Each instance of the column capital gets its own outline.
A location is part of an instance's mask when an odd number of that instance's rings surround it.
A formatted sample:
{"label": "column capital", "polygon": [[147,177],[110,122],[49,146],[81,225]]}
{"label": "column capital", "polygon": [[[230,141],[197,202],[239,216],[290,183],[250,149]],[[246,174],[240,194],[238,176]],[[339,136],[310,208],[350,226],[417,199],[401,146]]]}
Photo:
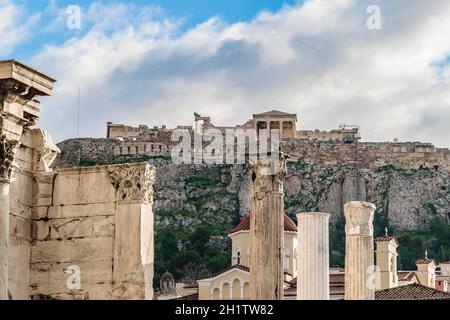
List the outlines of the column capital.
{"label": "column capital", "polygon": [[11,178],[14,158],[19,142],[15,140],[8,139],[5,134],[1,134],[0,137],[0,182],[5,182],[9,183]]}
{"label": "column capital", "polygon": [[329,219],[330,215],[329,213],[317,212],[307,212],[303,213],[299,213],[296,215],[298,220],[304,218],[316,218]]}
{"label": "column capital", "polygon": [[355,201],[345,203],[344,207],[344,211],[346,220],[345,231],[348,236],[358,235],[362,235],[373,236],[373,227],[374,213],[376,209],[375,205],[371,203],[367,202]]}
{"label": "column capital", "polygon": [[258,154],[250,154],[249,157],[250,161],[248,161],[247,165],[252,171],[256,172],[261,173],[268,168],[271,169],[273,168],[274,172],[279,172],[286,173],[286,163],[289,156],[283,152],[272,152],[274,153],[265,157],[262,157]]}
{"label": "column capital", "polygon": [[116,165],[108,166],[108,172],[112,180],[112,184],[116,188],[119,201],[124,202],[142,202],[152,204],[153,200],[153,185],[156,175],[156,171],[154,167],[149,165],[146,163],[140,163],[136,164]]}

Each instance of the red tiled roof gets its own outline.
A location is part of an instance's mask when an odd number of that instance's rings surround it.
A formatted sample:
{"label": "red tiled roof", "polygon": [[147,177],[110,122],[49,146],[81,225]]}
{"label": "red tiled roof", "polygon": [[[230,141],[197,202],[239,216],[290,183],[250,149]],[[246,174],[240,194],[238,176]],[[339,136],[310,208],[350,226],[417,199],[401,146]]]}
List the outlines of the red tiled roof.
{"label": "red tiled roof", "polygon": [[284,289],[284,296],[297,296],[297,289],[295,288],[288,288]]}
{"label": "red tiled roof", "polygon": [[418,284],[414,283],[411,284],[394,288],[382,290],[375,293],[375,299],[378,300],[450,300],[450,293],[448,293]]}
{"label": "red tiled roof", "polygon": [[[242,219],[238,225],[229,232],[230,235],[239,231],[250,230],[250,216],[248,216],[243,219]],[[297,232],[297,227],[293,221],[285,214],[284,217],[284,230],[287,231]]]}
{"label": "red tiled roof", "polygon": [[376,238],[376,242],[383,242],[388,241],[395,240],[395,241],[399,246],[399,242],[397,238],[393,236],[381,236],[383,237],[378,237]]}
{"label": "red tiled roof", "polygon": [[172,300],[196,300],[200,299],[198,297],[198,293],[194,293],[196,294],[193,294],[181,297],[174,299]]}
{"label": "red tiled roof", "polygon": [[189,289],[194,288],[198,288],[198,282],[196,281],[193,281],[185,283],[183,288]]}
{"label": "red tiled roof", "polygon": [[248,267],[241,265],[237,264],[222,270],[218,272],[216,272],[206,277],[197,280],[202,280],[212,278],[216,276],[226,272],[233,269],[239,269],[248,272],[250,272],[250,270]]}
{"label": "red tiled roof", "polygon": [[415,271],[398,271],[397,273],[399,282],[400,281],[410,281],[415,277],[417,278]]}
{"label": "red tiled roof", "polygon": [[416,265],[419,264],[429,264],[433,262],[434,264],[435,262],[435,260],[433,259],[420,259],[416,261]]}
{"label": "red tiled roof", "polygon": [[[215,273],[212,274],[206,277],[197,280],[202,280],[212,278],[217,276],[230,270],[235,269],[239,269],[248,272],[250,272],[250,268],[246,266],[236,264],[232,266]],[[293,277],[291,276],[293,275],[286,271],[284,271],[284,275],[286,276],[287,275]],[[289,284],[290,282],[285,281],[285,283],[287,283]],[[196,281],[197,286],[198,288],[198,284]],[[185,288],[187,288],[186,285]]]}
{"label": "red tiled roof", "polygon": [[[344,295],[345,293],[345,274],[341,273],[339,274],[330,274],[330,290],[330,295]],[[295,278],[288,283],[291,285],[291,289],[293,289],[297,287],[297,278]]]}
{"label": "red tiled roof", "polygon": [[345,284],[345,275],[344,273],[341,273],[337,274],[330,274],[330,284]]}

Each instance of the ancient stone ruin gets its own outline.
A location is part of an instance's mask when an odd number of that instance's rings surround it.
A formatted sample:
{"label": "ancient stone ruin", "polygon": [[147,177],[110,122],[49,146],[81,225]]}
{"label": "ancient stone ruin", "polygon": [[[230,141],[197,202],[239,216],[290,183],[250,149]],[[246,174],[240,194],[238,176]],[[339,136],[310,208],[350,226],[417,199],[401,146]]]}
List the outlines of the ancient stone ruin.
{"label": "ancient stone ruin", "polygon": [[152,299],[153,261],[153,228],[152,195],[155,170],[146,163],[60,169],[53,171],[50,166],[60,151],[45,131],[35,127],[40,115],[40,104],[36,97],[51,95],[55,80],[16,61],[1,61],[0,66],[0,101],[2,113],[0,127],[1,158],[0,177],[0,299]]}

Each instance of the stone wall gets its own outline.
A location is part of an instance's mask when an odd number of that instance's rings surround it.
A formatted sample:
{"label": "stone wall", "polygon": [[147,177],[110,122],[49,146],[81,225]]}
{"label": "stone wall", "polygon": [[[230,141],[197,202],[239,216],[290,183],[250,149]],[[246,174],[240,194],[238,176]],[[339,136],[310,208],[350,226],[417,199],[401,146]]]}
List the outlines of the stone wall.
{"label": "stone wall", "polygon": [[422,167],[432,168],[438,166],[446,171],[450,171],[450,149],[438,148],[428,143],[413,142],[399,143],[377,143],[361,142],[349,144],[341,143],[333,141],[306,141],[298,139],[287,139],[282,142],[282,149],[294,159],[302,161],[309,164],[330,165],[337,165],[358,164],[362,168],[376,168],[391,165],[395,167],[406,169],[418,169]]}
{"label": "stone wall", "polygon": [[[155,171],[145,163],[139,164],[63,169],[53,174],[46,174],[39,177],[36,184],[36,205],[32,211],[32,238],[31,255],[30,296],[36,299],[48,298],[53,299],[152,299],[153,261],[153,232],[152,187]],[[80,288],[67,286],[68,269],[76,267],[80,269]]]}
{"label": "stone wall", "polygon": [[[348,144],[336,141],[310,141],[302,139],[293,138],[283,140],[281,144],[283,151],[289,155],[293,161],[302,161],[309,164],[330,165],[358,165],[362,168],[376,168],[388,165],[406,169],[417,169],[421,167],[431,168],[438,166],[442,169],[450,172],[450,149],[437,148],[431,144],[416,142],[394,143],[379,143],[361,142]],[[54,167],[68,167],[86,164],[105,164],[125,161],[143,156],[170,156],[171,144],[169,135],[162,139],[145,142],[145,140],[123,141],[112,139],[101,139],[90,138],[66,140],[58,144],[63,153],[55,160]]]}

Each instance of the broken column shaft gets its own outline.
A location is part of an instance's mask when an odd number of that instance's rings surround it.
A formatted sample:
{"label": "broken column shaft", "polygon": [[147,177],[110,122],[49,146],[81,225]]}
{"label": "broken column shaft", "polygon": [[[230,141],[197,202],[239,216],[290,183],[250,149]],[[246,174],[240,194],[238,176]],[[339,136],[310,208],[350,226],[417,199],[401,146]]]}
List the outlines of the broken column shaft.
{"label": "broken column shaft", "polygon": [[284,246],[284,204],[283,179],[286,172],[286,167],[285,156],[276,154],[277,158],[265,160],[257,160],[255,164],[250,164],[249,167],[252,172],[252,183],[250,225],[250,298],[253,300],[279,300],[283,299],[284,272],[282,255]]}
{"label": "broken column shaft", "polygon": [[353,201],[345,204],[344,209],[346,221],[345,229],[346,235],[345,268],[345,300],[374,300],[375,284],[374,267],[373,223],[375,208],[373,204],[366,202]]}

